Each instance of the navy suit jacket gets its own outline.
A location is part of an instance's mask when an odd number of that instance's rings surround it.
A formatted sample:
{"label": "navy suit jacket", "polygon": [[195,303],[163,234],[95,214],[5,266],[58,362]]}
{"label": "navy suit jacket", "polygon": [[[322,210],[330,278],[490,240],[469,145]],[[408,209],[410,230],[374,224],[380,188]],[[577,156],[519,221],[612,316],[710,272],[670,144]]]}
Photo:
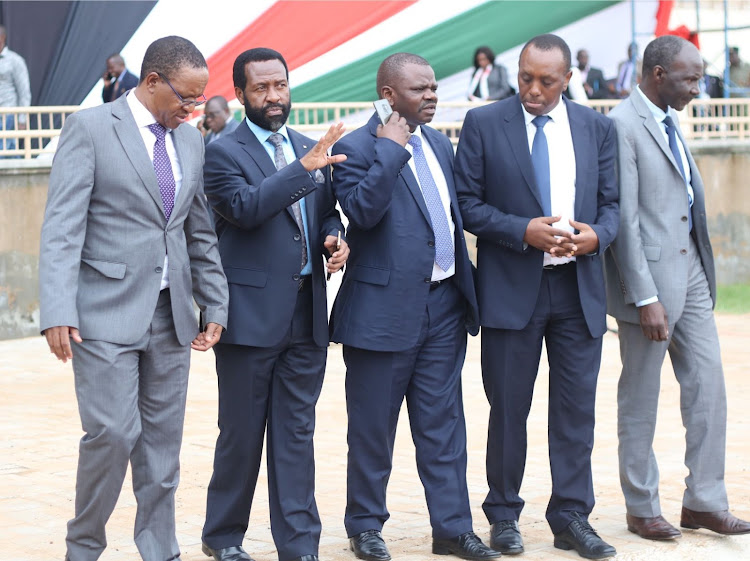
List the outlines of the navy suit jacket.
{"label": "navy suit jacket", "polygon": [[[328,255],[323,245],[326,235],[344,231],[331,189],[329,168],[322,169],[322,182],[316,182],[297,159],[279,172],[267,152],[243,120],[234,132],[206,146],[204,173],[204,189],[209,203],[214,211],[221,258],[229,286],[230,299],[228,324],[220,342],[259,347],[269,347],[278,344],[289,330],[294,312],[299,283],[301,252],[300,232],[289,206],[304,196],[309,236],[307,242],[312,254],[313,337],[318,346],[328,346],[326,282],[322,256]],[[290,140],[299,159],[315,145],[315,141],[288,128]]]}
{"label": "navy suit jacket", "polygon": [[[521,330],[528,324],[536,305],[543,271],[543,252],[530,246],[524,247],[523,237],[530,219],[544,215],[534,177],[520,97],[517,96],[469,111],[464,121],[456,158],[456,187],[465,229],[477,235],[478,294],[481,325],[492,328]],[[615,174],[616,136],[611,121],[593,110],[564,99],[567,108],[576,161],[575,220],[590,224],[599,238],[599,248],[596,255],[576,255],[579,292],[582,307],[591,336],[598,337],[606,331],[606,297],[601,256],[617,234],[619,216],[617,179]]]}
{"label": "navy suit jacket", "polygon": [[[435,240],[428,211],[418,183],[407,163],[411,156],[405,148],[390,139],[376,137],[378,115],[373,115],[367,125],[345,136],[333,146],[333,154],[347,154],[347,161],[334,165],[333,178],[334,192],[344,213],[349,220],[347,238],[351,251],[342,283],[332,311],[331,328],[333,341],[359,348],[377,351],[402,351],[415,346],[424,318],[435,254]],[[453,180],[453,148],[447,137],[431,128],[422,125],[422,133],[437,156],[448,184],[455,231],[455,282],[465,298],[466,327],[471,334],[478,333],[477,308],[471,264],[469,260]]]}
{"label": "navy suit jacket", "polygon": [[[123,76],[118,89],[117,98],[127,91],[137,86],[139,82],[139,78],[127,70],[124,70],[125,75]],[[103,87],[102,96],[104,103],[114,101],[113,97],[113,93],[116,82],[114,82],[108,86]]]}

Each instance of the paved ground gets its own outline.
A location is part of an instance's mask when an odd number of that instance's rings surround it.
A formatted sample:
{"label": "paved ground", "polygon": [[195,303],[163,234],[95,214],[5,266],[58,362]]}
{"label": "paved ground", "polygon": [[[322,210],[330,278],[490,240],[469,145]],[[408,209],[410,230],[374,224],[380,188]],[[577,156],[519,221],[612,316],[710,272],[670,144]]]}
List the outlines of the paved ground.
{"label": "paved ground", "polygon": [[[13,561],[63,560],[65,525],[73,511],[73,493],[78,441],[81,435],[70,366],[57,363],[47,351],[42,337],[0,342],[0,495],[0,546],[3,558]],[[617,475],[615,391],[619,368],[616,334],[606,334],[598,398],[594,475],[597,503],[591,521],[603,537],[617,547],[619,560],[750,560],[750,536],[720,537],[705,531],[686,531],[682,539],[672,543],[649,543],[625,531],[625,513]],[[209,480],[216,429],[216,386],[212,354],[194,354],[182,458],[182,481],[178,494],[178,536],[185,561],[206,560],[200,551],[200,535],[203,519],[206,485]],[[353,561],[342,524],[345,497],[346,421],[343,390],[344,372],[340,346],[331,346],[326,380],[318,407],[317,452],[317,498],[324,524],[320,557],[325,561]],[[726,480],[734,512],[750,519],[750,450],[746,414],[750,406],[750,377],[745,369],[750,360],[750,316],[719,316],[729,400],[729,417]],[[421,486],[415,469],[413,448],[405,417],[400,425],[389,494],[391,518],[383,532],[395,561],[446,559],[430,555],[430,530]],[[528,502],[520,525],[528,548],[523,560],[579,559],[574,553],[555,550],[544,516],[550,485],[546,446],[546,376],[542,367],[529,424],[529,458],[522,495]],[[660,461],[662,506],[667,519],[678,524],[685,468],[682,464],[684,444],[676,382],[667,365],[664,374],[656,449]],[[484,461],[488,407],[482,390],[479,363],[479,340],[472,337],[463,377],[469,439],[469,483],[476,531],[486,540],[489,529],[480,507],[485,494]],[[135,504],[128,480],[109,524],[109,546],[101,560],[120,561],[139,559],[131,538]],[[269,531],[265,475],[262,471],[245,546],[257,561],[269,561],[277,559]]]}

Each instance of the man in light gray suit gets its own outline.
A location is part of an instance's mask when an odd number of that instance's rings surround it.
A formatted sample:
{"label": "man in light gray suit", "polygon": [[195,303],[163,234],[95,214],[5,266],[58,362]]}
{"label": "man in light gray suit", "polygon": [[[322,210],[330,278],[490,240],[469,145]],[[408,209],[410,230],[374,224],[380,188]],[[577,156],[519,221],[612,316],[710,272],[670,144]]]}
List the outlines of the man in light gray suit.
{"label": "man in light gray suit", "polygon": [[682,528],[706,528],[722,534],[750,533],[750,525],[730,514],[724,480],[726,421],[726,399],[718,336],[713,314],[716,295],[714,263],[708,232],[702,179],[678,126],[675,110],[682,110],[699,92],[699,82],[703,74],[701,55],[691,43],[674,36],[661,36],[650,43],[644,54],[642,83],[609,114],[616,124],[619,151],[620,223],[618,236],[606,256],[608,312],[617,319],[623,367],[618,388],[618,423],[620,478],[626,502],[628,530],[646,539],[675,539],[682,534],[661,516],[658,491],[659,474],[653,446],[662,364],[668,351],[680,386],[682,415],[687,441],[685,460],[688,471],[681,515]]}
{"label": "man in light gray suit", "polygon": [[[175,532],[174,496],[179,477],[179,458],[191,348],[205,351],[218,341],[227,319],[228,291],[203,193],[202,174],[204,144],[197,129],[182,124],[202,101],[209,73],[204,58],[192,43],[177,36],[154,41],[145,53],[139,86],[114,102],[78,112],[67,119],[53,163],[41,243],[40,272],[41,326],[53,353],[64,362],[72,358],[80,416],[85,434],[80,443],[74,518],[68,524],[67,561],[94,561],[106,547],[105,525],[116,504],[129,462],[132,466],[133,486],[138,505],[134,532],[136,544],[144,561],[163,561],[180,557]],[[193,297],[201,309],[206,328],[200,332],[193,309]]]}

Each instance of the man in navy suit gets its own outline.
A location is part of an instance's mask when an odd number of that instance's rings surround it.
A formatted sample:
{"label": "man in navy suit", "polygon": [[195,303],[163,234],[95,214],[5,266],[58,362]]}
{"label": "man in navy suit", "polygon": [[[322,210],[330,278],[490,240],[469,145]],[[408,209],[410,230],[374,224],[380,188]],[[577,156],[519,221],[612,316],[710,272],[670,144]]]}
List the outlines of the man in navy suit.
{"label": "man in navy suit", "polygon": [[615,555],[615,549],[600,539],[586,520],[594,505],[590,457],[593,445],[595,393],[605,326],[605,292],[601,255],[614,238],[618,227],[618,190],[614,168],[616,139],[612,124],[599,113],[561,98],[570,77],[570,49],[560,37],[548,34],[532,38],[521,51],[518,77],[519,95],[469,112],[464,122],[456,159],[456,188],[465,228],[478,236],[478,295],[482,336],[482,370],[486,393],[491,406],[487,453],[488,494],[483,507],[491,525],[491,547],[511,555],[524,551],[517,522],[524,504],[519,495],[526,459],[526,424],[544,339],[549,361],[549,449],[553,488],[546,515],[559,549],[576,549],[582,556],[595,559]]}
{"label": "man in navy suit", "polygon": [[377,96],[387,100],[394,111],[384,127],[375,113],[366,125],[340,140],[333,148],[333,154],[346,154],[348,160],[334,167],[334,192],[349,221],[347,235],[353,254],[332,311],[332,341],[341,342],[347,370],[348,453],[346,527],[352,550],[359,559],[383,561],[391,558],[380,532],[389,516],[385,501],[399,411],[406,397],[420,478],[423,482],[433,533],[433,554],[454,554],[466,559],[490,559],[501,555],[487,548],[473,532],[466,479],[467,453],[460,375],[465,356],[467,331],[477,334],[476,298],[453,181],[453,149],[448,138],[424,125],[432,120],[437,105],[437,84],[433,70],[421,56],[399,52],[383,60],[377,75]]}
{"label": "man in navy suit", "polygon": [[213,475],[208,490],[206,522],[203,531],[203,551],[217,561],[246,561],[251,559],[241,546],[247,526],[267,427],[267,467],[272,535],[281,561],[317,561],[321,525],[314,497],[314,463],[313,442],[315,407],[323,381],[328,341],[325,256],[329,273],[341,269],[349,253],[345,240],[337,251],[337,234],[344,231],[330,186],[330,163],[344,160],[346,156],[328,157],[326,151],[344,132],[341,124],[332,127],[318,143],[284,126],[291,107],[287,67],[282,55],[272,49],[258,48],[241,53],[234,63],[233,74],[236,96],[246,109],[246,119],[232,133],[207,146],[204,170],[206,196],[214,211],[222,263],[230,288],[230,310],[223,346],[215,349],[219,389],[219,435],[216,446]]}
{"label": "man in navy suit", "polygon": [[102,98],[105,103],[113,101],[120,97],[124,93],[138,85],[138,77],[127,70],[125,64],[124,60],[120,54],[113,54],[107,59],[106,64],[107,68],[102,78],[104,83],[102,91]]}

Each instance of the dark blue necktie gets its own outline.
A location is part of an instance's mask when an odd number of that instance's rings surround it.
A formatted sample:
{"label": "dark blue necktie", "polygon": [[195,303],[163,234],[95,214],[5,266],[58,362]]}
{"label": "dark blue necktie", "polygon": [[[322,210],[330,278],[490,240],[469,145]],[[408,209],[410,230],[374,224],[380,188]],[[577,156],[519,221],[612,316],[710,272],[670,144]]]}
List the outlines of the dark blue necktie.
{"label": "dark blue necktie", "polygon": [[[669,147],[673,155],[686,186],[687,186],[687,180],[681,156],[677,142],[676,128],[673,121],[670,116],[667,115],[662,121],[666,127],[668,138]],[[688,198],[688,212],[689,230],[692,231],[693,224],[691,208],[693,201],[688,190],[687,192]]]}
{"label": "dark blue necktie", "polygon": [[550,172],[549,151],[546,136],[543,128],[551,118],[546,115],[541,115],[534,118],[532,122],[537,128],[532,145],[531,158],[535,177],[542,205],[544,216],[551,216]]}

